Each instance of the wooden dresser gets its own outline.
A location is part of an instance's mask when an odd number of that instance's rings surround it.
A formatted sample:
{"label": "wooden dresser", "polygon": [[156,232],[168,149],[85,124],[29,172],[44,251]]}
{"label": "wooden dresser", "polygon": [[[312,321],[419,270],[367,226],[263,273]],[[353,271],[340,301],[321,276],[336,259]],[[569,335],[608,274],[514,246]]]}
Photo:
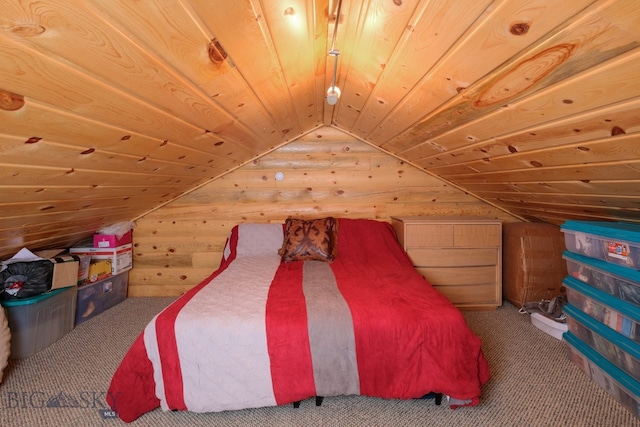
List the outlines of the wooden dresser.
{"label": "wooden dresser", "polygon": [[500,220],[481,217],[438,217],[422,216],[420,217],[392,217],[391,222],[400,243],[408,254],[417,271],[421,274],[453,303],[461,309],[495,309],[502,304],[502,224]]}

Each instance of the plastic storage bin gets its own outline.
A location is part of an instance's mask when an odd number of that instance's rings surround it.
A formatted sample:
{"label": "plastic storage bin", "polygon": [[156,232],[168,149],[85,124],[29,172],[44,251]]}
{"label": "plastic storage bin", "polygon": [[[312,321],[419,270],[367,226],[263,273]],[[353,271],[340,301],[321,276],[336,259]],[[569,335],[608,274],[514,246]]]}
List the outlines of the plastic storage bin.
{"label": "plastic storage bin", "polygon": [[627,338],[598,322],[593,319],[569,304],[563,308],[564,312],[567,316],[567,323],[570,331],[580,339],[580,340],[594,349],[612,363],[639,382],[640,380],[640,346]]}
{"label": "plastic storage bin", "polygon": [[615,222],[575,221],[567,221],[561,226],[561,230],[565,235],[565,246],[571,252],[602,260],[606,262],[636,269],[640,269],[640,225],[634,224]]}
{"label": "plastic storage bin", "polygon": [[11,336],[11,347],[10,358],[15,359],[26,358],[45,348],[65,335],[74,328],[77,294],[77,286],[72,286],[55,290],[28,298],[2,301],[2,305],[6,310]]}
{"label": "plastic storage bin", "polygon": [[125,300],[127,296],[128,280],[129,271],[124,272],[113,276],[111,276],[96,282],[84,285],[78,288],[78,300],[75,321],[76,325],[81,323],[103,312],[121,302]]}
{"label": "plastic storage bin", "polygon": [[534,312],[530,314],[531,321],[534,326],[557,339],[562,339],[563,333],[567,331],[568,327],[566,323],[557,322],[551,319],[544,316],[543,314]]}
{"label": "plastic storage bin", "polygon": [[604,293],[586,284],[571,277],[567,277],[562,281],[567,290],[568,302],[583,312],[636,343],[640,344],[640,308],[634,305],[618,299],[610,295]]}
{"label": "plastic storage bin", "polygon": [[636,417],[640,418],[640,383],[626,374],[576,337],[572,332],[567,332],[564,337],[565,340],[568,344],[569,358],[574,363],[589,377]]}
{"label": "plastic storage bin", "polygon": [[605,262],[566,251],[563,251],[563,258],[566,262],[569,275],[590,285],[606,293],[614,296],[630,303],[640,306],[640,272],[632,269]]}

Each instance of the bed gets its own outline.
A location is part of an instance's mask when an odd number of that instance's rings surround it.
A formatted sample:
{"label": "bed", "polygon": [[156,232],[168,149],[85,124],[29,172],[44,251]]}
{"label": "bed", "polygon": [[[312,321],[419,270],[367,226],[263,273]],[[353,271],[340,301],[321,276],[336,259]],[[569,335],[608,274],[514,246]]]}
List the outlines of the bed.
{"label": "bed", "polygon": [[323,218],[314,220],[287,219],[286,224],[239,224],[230,233],[219,268],[152,319],[129,349],[113,376],[107,395],[107,402],[123,421],[130,422],[153,409],[211,412],[290,404],[316,396],[361,395],[393,399],[413,399],[436,393],[447,395],[450,407],[478,405],[482,387],[490,378],[489,368],[481,348],[481,341],[469,328],[460,311],[415,271],[407,255],[397,242],[391,224],[376,220]]}

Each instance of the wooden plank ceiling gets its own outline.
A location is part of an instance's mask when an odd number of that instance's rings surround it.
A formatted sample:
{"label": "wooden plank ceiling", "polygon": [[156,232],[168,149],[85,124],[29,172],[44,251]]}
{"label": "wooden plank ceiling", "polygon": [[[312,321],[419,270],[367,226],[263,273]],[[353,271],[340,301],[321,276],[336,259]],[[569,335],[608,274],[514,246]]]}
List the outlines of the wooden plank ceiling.
{"label": "wooden plank ceiling", "polygon": [[[570,218],[640,222],[640,10],[636,0],[456,0],[343,0],[337,17],[338,0],[0,0],[0,255],[21,247],[67,246],[107,224],[132,219],[321,126],[333,126],[425,170],[525,220],[559,223]],[[329,55],[336,23],[337,82],[343,93],[335,107],[325,103],[326,90],[331,82],[336,56]]]}

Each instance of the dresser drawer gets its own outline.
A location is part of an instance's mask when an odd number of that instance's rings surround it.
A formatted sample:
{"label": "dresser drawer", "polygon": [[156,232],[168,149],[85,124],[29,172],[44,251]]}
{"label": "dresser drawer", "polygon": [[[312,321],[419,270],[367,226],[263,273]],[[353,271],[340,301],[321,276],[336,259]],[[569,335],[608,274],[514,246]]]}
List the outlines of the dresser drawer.
{"label": "dresser drawer", "polygon": [[487,285],[470,285],[468,286],[434,286],[436,289],[449,299],[450,302],[460,307],[469,306],[476,306],[484,304],[495,305],[497,296],[495,286]]}
{"label": "dresser drawer", "polygon": [[497,247],[501,245],[501,227],[493,224],[407,224],[405,230],[405,244],[406,248],[426,248],[430,247],[434,248],[451,247]]}
{"label": "dresser drawer", "polygon": [[489,224],[454,224],[454,247],[486,247],[490,246],[497,247],[501,246],[502,236],[501,229],[501,225]]}
{"label": "dresser drawer", "polygon": [[444,247],[452,247],[454,244],[453,224],[407,224],[405,230],[405,242],[406,248]]}
{"label": "dresser drawer", "polygon": [[495,287],[497,271],[495,266],[479,266],[477,267],[440,267],[436,268],[428,267],[415,267],[418,272],[426,278],[428,282],[435,286],[466,285],[480,285],[491,284]]}
{"label": "dresser drawer", "polygon": [[417,248],[410,248],[406,251],[415,267],[447,267],[470,266],[482,266],[497,265],[499,261],[498,248],[451,249]]}

